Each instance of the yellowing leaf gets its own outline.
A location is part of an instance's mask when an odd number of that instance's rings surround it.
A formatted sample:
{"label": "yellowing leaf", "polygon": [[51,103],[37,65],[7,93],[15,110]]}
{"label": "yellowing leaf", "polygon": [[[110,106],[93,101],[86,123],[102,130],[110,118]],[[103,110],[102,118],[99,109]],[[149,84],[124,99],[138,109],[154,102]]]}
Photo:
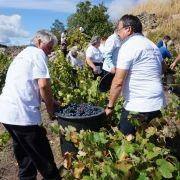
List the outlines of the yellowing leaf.
{"label": "yellowing leaf", "polygon": [[86,153],[84,151],[78,151],[78,156],[84,156],[82,157],[86,156]]}
{"label": "yellowing leaf", "polygon": [[132,141],[130,140],[134,139],[134,136],[131,134],[130,134],[126,136],[126,140],[128,141]]}
{"label": "yellowing leaf", "polygon": [[74,177],[76,178],[80,178],[81,174],[85,167],[83,163],[82,162],[78,162],[77,166],[74,170]]}
{"label": "yellowing leaf", "polygon": [[63,166],[68,169],[71,167],[72,163],[72,154],[68,152],[66,152],[64,156]]}
{"label": "yellowing leaf", "polygon": [[71,140],[74,144],[77,144],[78,143],[78,139],[77,132],[70,132],[70,136]]}

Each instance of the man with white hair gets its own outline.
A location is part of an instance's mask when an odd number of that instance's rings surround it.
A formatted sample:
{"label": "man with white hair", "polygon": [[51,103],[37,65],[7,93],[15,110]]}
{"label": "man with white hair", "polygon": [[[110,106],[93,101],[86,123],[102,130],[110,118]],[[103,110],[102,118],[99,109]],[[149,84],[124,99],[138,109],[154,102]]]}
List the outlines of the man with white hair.
{"label": "man with white hair", "polygon": [[41,100],[43,100],[45,104],[50,117],[53,117],[54,109],[57,104],[53,98],[50,83],[50,77],[47,65],[47,55],[50,54],[57,42],[57,38],[50,32],[46,30],[39,30],[32,40],[31,45],[26,48],[17,55],[10,66],[7,73],[5,85],[0,96],[0,112],[1,116],[0,121],[12,136],[14,153],[19,167],[19,180],[36,180],[37,170],[40,172],[44,179],[48,179],[59,180],[60,178],[47,137],[46,136],[46,130],[41,125],[41,119],[40,108]]}

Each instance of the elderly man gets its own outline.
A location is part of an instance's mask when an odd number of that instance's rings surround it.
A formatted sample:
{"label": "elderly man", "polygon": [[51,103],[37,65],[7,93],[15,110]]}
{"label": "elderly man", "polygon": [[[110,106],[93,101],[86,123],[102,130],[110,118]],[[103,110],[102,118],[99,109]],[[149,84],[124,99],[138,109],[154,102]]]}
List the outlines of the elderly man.
{"label": "elderly man", "polygon": [[32,40],[32,44],[26,48],[15,57],[8,70],[5,84],[0,99],[0,112],[1,116],[0,121],[12,136],[14,153],[19,167],[19,180],[36,180],[37,170],[40,172],[44,179],[51,179],[56,180],[60,179],[59,175],[48,140],[46,136],[46,130],[41,125],[41,119],[40,110],[41,98],[45,104],[50,117],[53,117],[54,109],[56,103],[53,99],[50,84],[50,78],[47,63],[47,56],[53,50],[53,46],[57,44],[57,38],[53,34],[46,30],[39,30]]}
{"label": "elderly man", "polygon": [[120,119],[119,128],[124,134],[135,134],[136,129],[128,120],[128,114],[131,112],[136,112],[143,118],[142,121],[149,122],[153,118],[161,116],[160,110],[165,104],[163,88],[161,81],[162,67],[163,60],[158,48],[155,44],[148,39],[142,35],[142,25],[140,21],[136,16],[130,15],[125,15],[119,20],[118,27],[118,34],[124,42],[120,48],[117,63],[115,76],[112,83],[110,91],[109,101],[105,110],[106,114],[109,115],[111,114],[114,107],[116,100],[121,92],[121,90],[125,100],[123,109],[121,115]]}

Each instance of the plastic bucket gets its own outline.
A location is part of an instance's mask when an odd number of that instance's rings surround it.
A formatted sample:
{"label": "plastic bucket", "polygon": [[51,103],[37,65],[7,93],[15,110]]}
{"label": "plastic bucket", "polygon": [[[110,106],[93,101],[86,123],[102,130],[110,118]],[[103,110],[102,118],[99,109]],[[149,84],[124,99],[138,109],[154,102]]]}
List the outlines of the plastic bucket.
{"label": "plastic bucket", "polygon": [[[99,107],[96,107],[102,110],[101,111],[101,112],[95,115],[89,116],[70,117],[66,117],[59,115],[57,117],[58,123],[64,128],[70,126],[72,126],[76,128],[77,132],[78,132],[83,129],[84,130],[99,131],[100,129],[101,128],[105,126],[106,122],[106,116],[103,108]],[[60,134],[60,138],[61,150],[62,154],[67,153],[65,152],[77,153],[77,149],[72,142],[68,141],[66,141],[64,136]]]}

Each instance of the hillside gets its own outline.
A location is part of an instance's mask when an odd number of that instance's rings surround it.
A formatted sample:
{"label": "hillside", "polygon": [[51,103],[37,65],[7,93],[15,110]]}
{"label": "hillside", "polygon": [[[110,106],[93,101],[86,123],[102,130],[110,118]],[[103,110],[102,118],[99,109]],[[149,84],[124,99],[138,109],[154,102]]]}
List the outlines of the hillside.
{"label": "hillside", "polygon": [[[136,7],[132,10],[133,14],[142,16],[141,17],[142,21],[144,25],[144,30],[148,37],[155,42],[157,42],[157,40],[161,38],[165,35],[169,35],[174,41],[176,51],[179,53],[180,51],[180,5],[179,0],[163,0],[165,1],[160,0],[152,1],[154,0],[149,0],[149,1],[140,5]],[[152,25],[154,24],[155,26]]]}

